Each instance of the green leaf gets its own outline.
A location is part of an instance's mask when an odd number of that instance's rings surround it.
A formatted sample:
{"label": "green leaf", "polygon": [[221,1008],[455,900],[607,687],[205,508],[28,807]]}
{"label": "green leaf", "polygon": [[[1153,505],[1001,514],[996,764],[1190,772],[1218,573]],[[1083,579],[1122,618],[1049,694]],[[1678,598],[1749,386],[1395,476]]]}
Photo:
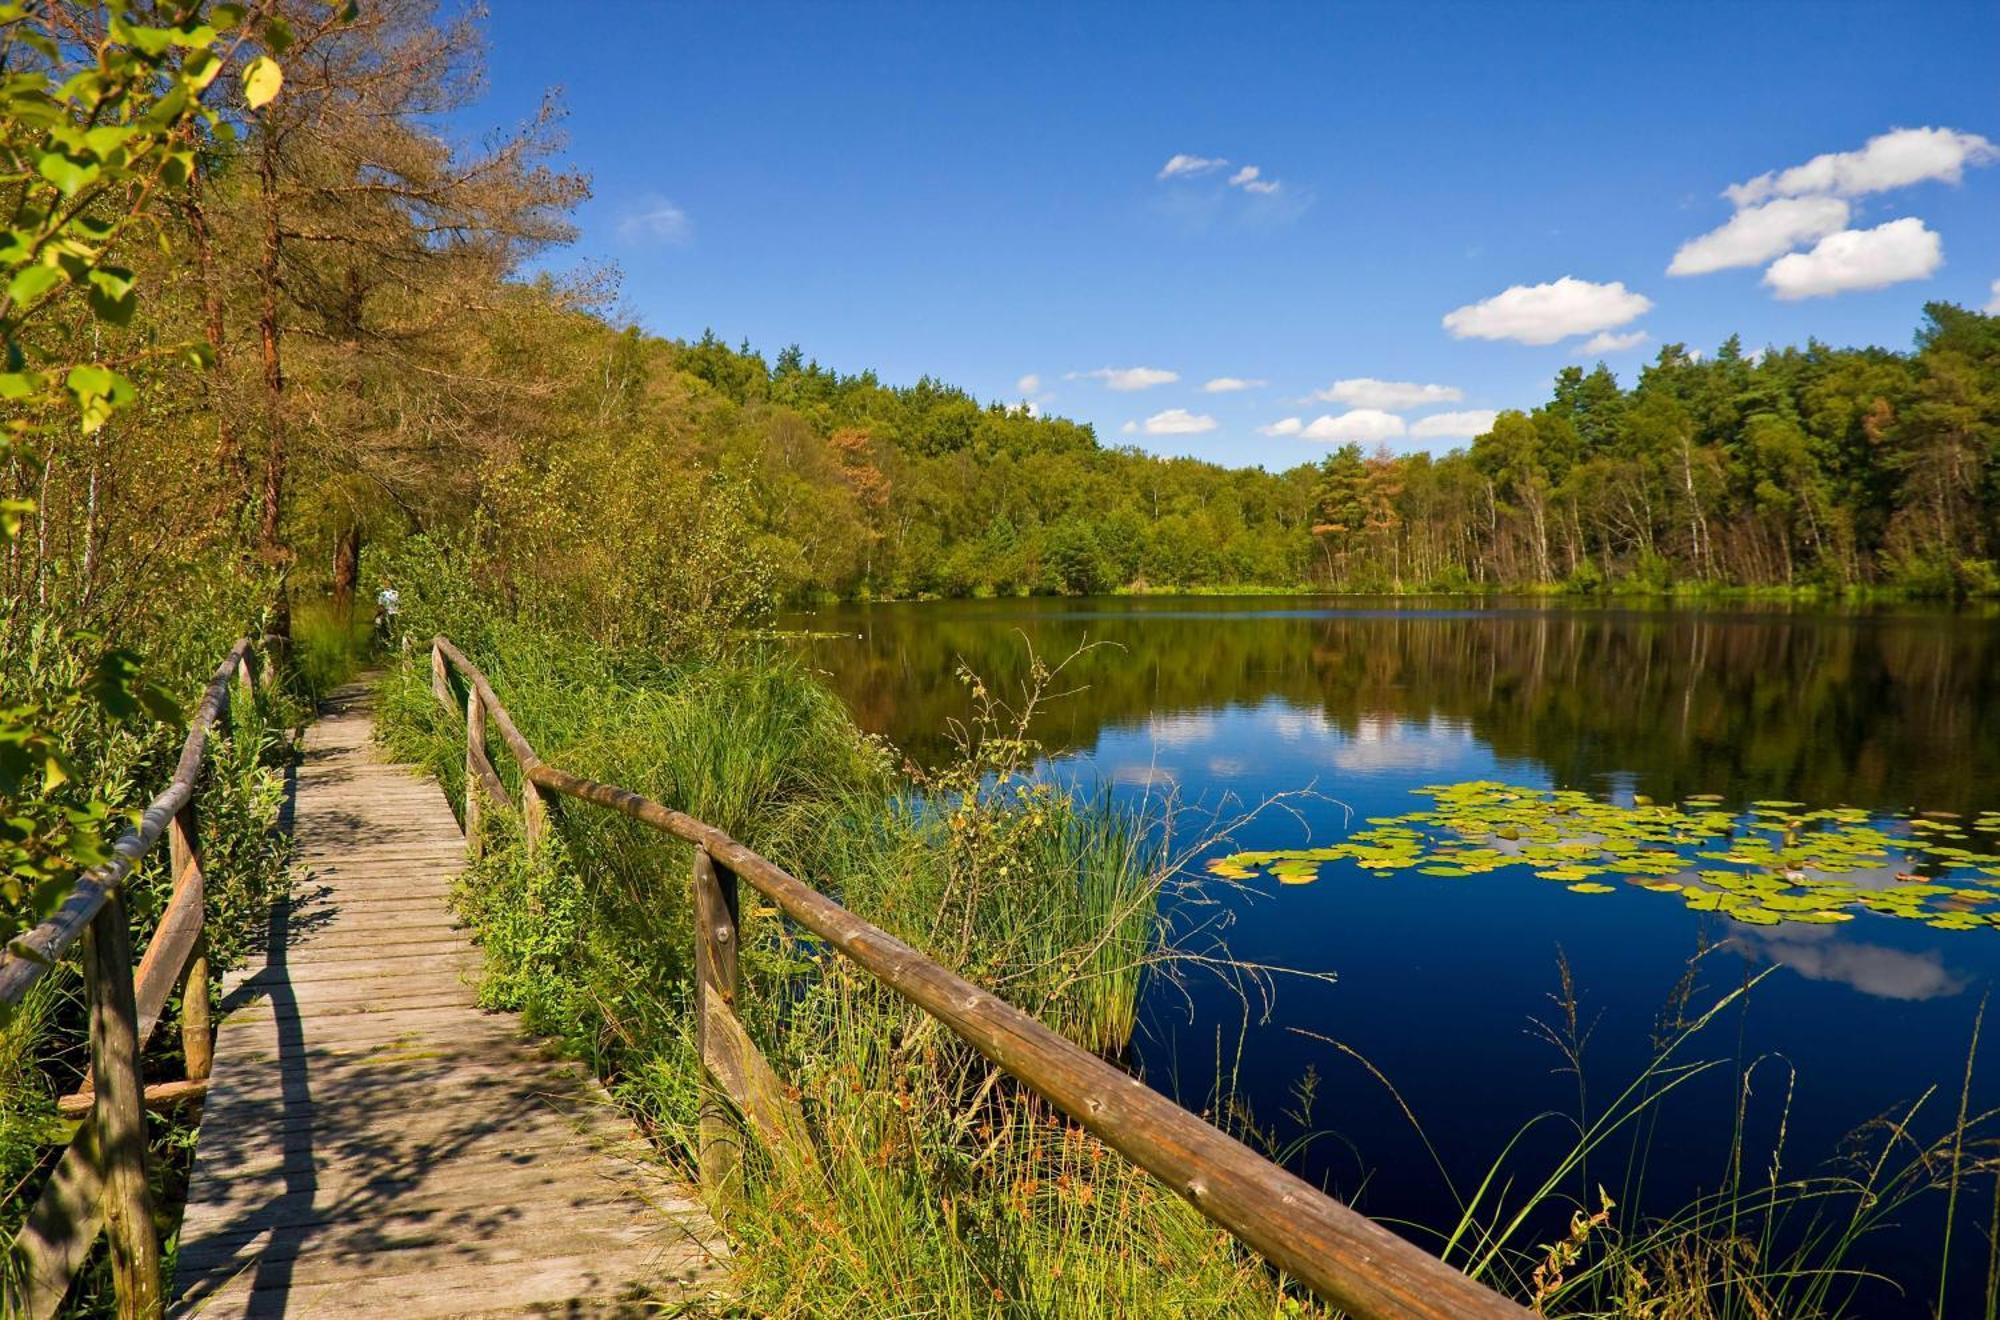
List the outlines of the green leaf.
{"label": "green leaf", "polygon": [[33,304],[43,295],[64,282],[65,274],[58,265],[33,265],[25,268],[16,274],[8,285],[8,294],[17,309],[23,309]]}
{"label": "green leaf", "polygon": [[266,56],[259,56],[246,67],[242,76],[245,99],[250,108],[257,109],[267,104],[277,96],[282,85],[282,71],[277,62]]}
{"label": "green leaf", "polygon": [[71,369],[65,380],[66,386],[78,404],[84,433],[89,434],[101,428],[118,409],[128,404],[136,396],[131,383],[120,374],[107,368],[90,365],[79,365]]}
{"label": "green leaf", "polygon": [[0,400],[15,402],[33,398],[39,394],[45,386],[45,379],[37,373],[17,372],[0,373]]}
{"label": "green leaf", "polygon": [[136,308],[134,282],[131,271],[115,267],[98,267],[89,273],[90,286],[89,299],[93,312],[100,318],[113,324],[122,326],[128,324]]}
{"label": "green leaf", "polygon": [[77,159],[60,152],[44,152],[37,159],[37,173],[53,185],[66,197],[71,197],[98,177],[101,168],[94,162]]}

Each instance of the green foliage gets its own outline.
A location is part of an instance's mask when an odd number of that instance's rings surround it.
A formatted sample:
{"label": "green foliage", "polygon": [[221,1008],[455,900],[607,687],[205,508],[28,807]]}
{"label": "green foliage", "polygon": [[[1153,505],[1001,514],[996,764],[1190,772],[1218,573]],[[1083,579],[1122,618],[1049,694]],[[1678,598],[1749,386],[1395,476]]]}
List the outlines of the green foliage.
{"label": "green foliage", "polygon": [[[35,5],[0,4],[0,170],[12,184],[0,252],[0,344],[5,356],[0,395],[9,405],[0,438],[0,459],[32,467],[43,443],[67,421],[89,436],[135,399],[134,384],[105,355],[98,337],[61,339],[46,328],[72,303],[106,327],[126,326],[136,307],[136,277],[120,262],[120,248],[154,222],[164,190],[186,185],[195,163],[190,135],[197,126],[220,126],[200,95],[242,39],[224,40],[223,30],[240,25],[240,14],[205,22],[196,3],[180,7],[171,23],[149,25],[132,5],[112,5],[84,63],[68,68],[61,43],[76,35]],[[113,825],[110,803],[80,786],[72,750],[101,718],[130,719],[144,707],[156,718],[173,716],[172,699],[141,681],[139,656],[78,631],[63,637],[39,621],[24,636],[11,600],[0,634],[0,671],[10,676],[0,727],[0,926],[9,938],[47,913],[79,871],[105,860]],[[0,541],[11,544],[34,501],[5,499]],[[189,351],[184,346],[142,349],[139,358]]]}
{"label": "green foliage", "polygon": [[362,671],[373,658],[375,637],[371,618],[350,605],[343,606],[331,600],[312,599],[294,605],[291,617],[291,676],[306,703],[314,705]]}

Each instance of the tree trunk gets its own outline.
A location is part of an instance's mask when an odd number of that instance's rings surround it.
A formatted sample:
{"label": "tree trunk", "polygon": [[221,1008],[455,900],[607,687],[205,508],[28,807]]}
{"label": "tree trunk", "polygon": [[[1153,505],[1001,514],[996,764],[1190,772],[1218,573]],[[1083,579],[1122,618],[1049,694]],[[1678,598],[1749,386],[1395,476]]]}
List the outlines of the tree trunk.
{"label": "tree trunk", "polygon": [[358,583],[363,540],[361,529],[353,525],[339,533],[336,539],[332,570],[332,600],[337,613],[344,614],[351,610]]}
{"label": "tree trunk", "polygon": [[281,524],[286,457],[282,398],[284,383],[279,340],[281,230],[278,210],[277,149],[272,128],[265,126],[259,161],[259,178],[264,228],[259,274],[261,299],[259,325],[263,372],[266,451],[258,548],[274,564],[284,557]]}
{"label": "tree trunk", "polygon": [[223,394],[224,349],[226,330],[224,292],[214,269],[211,235],[201,189],[203,172],[199,166],[190,174],[188,214],[195,252],[198,288],[205,319],[208,342],[214,358],[205,379],[208,403],[217,420],[217,466],[233,499],[247,503],[249,496],[249,475],[231,410]]}

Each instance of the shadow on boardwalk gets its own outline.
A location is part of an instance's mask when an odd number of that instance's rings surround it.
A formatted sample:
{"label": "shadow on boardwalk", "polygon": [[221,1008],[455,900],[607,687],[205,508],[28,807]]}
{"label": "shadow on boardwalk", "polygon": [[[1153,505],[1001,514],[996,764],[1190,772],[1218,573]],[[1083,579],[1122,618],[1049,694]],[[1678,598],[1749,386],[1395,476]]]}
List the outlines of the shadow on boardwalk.
{"label": "shadow on boardwalk", "polygon": [[299,854],[291,899],[274,913],[262,964],[229,986],[178,1257],[176,1314],[280,1316],[635,1315],[710,1292],[719,1277],[719,1238],[691,1189],[666,1176],[593,1079],[527,1038],[513,1017],[479,1011],[470,984],[479,955],[448,912],[449,884],[462,867],[463,843],[441,790],[375,755],[367,692],[345,689],[311,730],[289,809]]}

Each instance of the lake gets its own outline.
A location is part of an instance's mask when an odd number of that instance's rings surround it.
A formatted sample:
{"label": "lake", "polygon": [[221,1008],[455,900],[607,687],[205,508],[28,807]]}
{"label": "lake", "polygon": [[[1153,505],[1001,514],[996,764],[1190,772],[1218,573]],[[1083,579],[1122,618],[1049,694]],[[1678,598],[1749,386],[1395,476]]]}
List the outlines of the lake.
{"label": "lake", "polygon": [[[840,606],[785,620],[818,635],[800,645],[867,727],[922,762],[949,755],[948,725],[969,713],[961,662],[1002,694],[1017,691],[1032,653],[1066,664],[1034,731],[1062,769],[1135,800],[1178,803],[1182,840],[1200,837],[1204,819],[1260,811],[1213,852],[1320,846],[1433,803],[1413,789],[1478,779],[1667,804],[1714,793],[1731,812],[1764,800],[1861,809],[1874,817],[2000,809],[2000,620],[1912,608],[1841,612],[1483,602],[1116,598]],[[1936,1089],[1914,1124],[1928,1138],[1952,1126],[1977,1013],[2000,965],[2000,928],[1949,930],[1867,911],[1839,924],[1745,924],[1627,884],[1582,894],[1517,867],[1468,876],[1378,875],[1335,861],[1308,884],[1208,885],[1221,906],[1182,913],[1188,927],[1225,913],[1234,957],[1334,978],[1276,977],[1270,1005],[1207,976],[1149,987],[1134,1062],[1153,1083],[1204,1109],[1223,1078],[1275,1142],[1308,1138],[1287,1160],[1373,1216],[1442,1225],[1515,1134],[1539,1113],[1598,1115],[1645,1066],[1674,1003],[1695,1011],[1763,976],[1685,1048],[1685,1061],[1719,1060],[1665,1100],[1643,1143],[1610,1142],[1569,1187],[1597,1186],[1666,1213],[1723,1182],[1741,1103],[1744,1162],[1788,1176],[1834,1170],[1848,1134]],[[1936,1289],[1940,1196],[1876,1239],[1866,1259],[1912,1292],[1866,1284],[1861,1314],[1925,1314]],[[1962,1209],[1951,1310],[1980,1307],[1995,1187],[1983,1174]],[[1536,1178],[1574,1134],[1540,1122],[1507,1164],[1516,1180]],[[1583,1085],[1549,1036],[1583,1037]],[[2000,1087],[1974,1073],[1973,1109],[2000,1099]],[[1574,1028],[1562,1003],[1565,974],[1574,990]]]}

